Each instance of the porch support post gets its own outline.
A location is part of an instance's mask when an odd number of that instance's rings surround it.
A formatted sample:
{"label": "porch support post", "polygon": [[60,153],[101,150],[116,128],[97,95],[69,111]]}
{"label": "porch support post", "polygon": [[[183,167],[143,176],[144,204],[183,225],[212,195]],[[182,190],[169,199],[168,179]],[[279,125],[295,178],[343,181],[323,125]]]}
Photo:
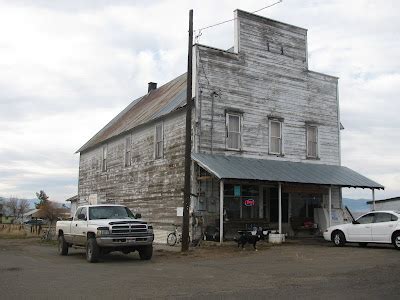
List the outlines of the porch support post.
{"label": "porch support post", "polygon": [[280,181],[278,184],[278,212],[279,220],[278,218],[279,226],[279,232],[281,235],[282,231],[282,184]]}
{"label": "porch support post", "polygon": [[373,211],[375,211],[375,189],[372,189],[372,199],[373,207]]}
{"label": "porch support post", "polygon": [[332,215],[332,186],[329,186],[329,193],[328,210],[328,216],[329,218],[328,223],[328,227],[332,226],[331,225]]}
{"label": "porch support post", "polygon": [[224,184],[222,178],[220,181],[220,222],[219,226],[220,238],[220,244],[224,243],[223,242],[223,224],[224,214],[223,210],[224,204]]}

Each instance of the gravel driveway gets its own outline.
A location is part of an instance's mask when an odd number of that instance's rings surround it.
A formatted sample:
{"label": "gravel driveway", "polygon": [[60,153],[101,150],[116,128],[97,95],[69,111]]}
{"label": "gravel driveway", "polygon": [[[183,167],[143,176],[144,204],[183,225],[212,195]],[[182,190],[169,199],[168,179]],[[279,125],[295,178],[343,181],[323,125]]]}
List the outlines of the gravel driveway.
{"label": "gravel driveway", "polygon": [[80,249],[72,249],[67,257],[57,256],[55,245],[42,244],[35,240],[0,239],[0,290],[2,299],[107,299],[119,297],[124,299],[151,298],[204,298],[219,299],[290,298],[319,299],[323,298],[350,299],[395,299],[400,297],[400,252],[389,246],[374,246],[363,248],[352,246],[337,248],[326,242],[306,242],[292,241],[280,246],[259,245],[260,250],[256,252],[249,248],[244,251],[238,250],[233,243],[222,247],[207,247],[193,251],[186,255],[165,247],[158,246],[151,261],[141,261],[136,253],[125,255],[117,253],[106,256],[100,263],[90,264],[85,261],[84,251]]}

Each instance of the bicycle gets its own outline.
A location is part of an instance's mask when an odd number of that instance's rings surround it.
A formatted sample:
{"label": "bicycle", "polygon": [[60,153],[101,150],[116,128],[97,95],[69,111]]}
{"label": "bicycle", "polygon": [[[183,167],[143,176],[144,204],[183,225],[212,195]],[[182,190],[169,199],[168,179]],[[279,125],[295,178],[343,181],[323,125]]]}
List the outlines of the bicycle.
{"label": "bicycle", "polygon": [[[173,224],[174,228],[174,231],[168,234],[167,239],[167,244],[171,246],[173,246],[177,244],[182,243],[182,232],[178,230],[178,226],[179,228],[180,226],[181,225]],[[190,237],[187,238],[189,239],[188,241],[190,244]]]}

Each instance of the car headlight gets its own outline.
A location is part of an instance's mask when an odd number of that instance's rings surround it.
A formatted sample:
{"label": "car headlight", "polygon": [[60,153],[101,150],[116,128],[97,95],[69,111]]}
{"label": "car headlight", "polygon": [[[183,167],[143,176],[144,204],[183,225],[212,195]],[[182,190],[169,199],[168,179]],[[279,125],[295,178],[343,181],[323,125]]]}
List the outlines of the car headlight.
{"label": "car headlight", "polygon": [[97,228],[97,234],[98,236],[109,235],[110,233],[109,228],[107,227],[101,227]]}
{"label": "car headlight", "polygon": [[152,225],[148,225],[148,230],[149,232],[153,232],[153,226]]}

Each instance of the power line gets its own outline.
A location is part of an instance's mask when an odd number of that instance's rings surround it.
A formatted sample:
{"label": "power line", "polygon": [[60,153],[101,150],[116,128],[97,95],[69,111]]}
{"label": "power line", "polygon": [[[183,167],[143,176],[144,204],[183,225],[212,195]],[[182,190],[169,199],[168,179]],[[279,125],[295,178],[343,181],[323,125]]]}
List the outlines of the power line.
{"label": "power line", "polygon": [[[195,32],[199,32],[199,34],[195,37],[198,38],[203,33],[200,33],[204,30],[221,25],[235,20],[237,18],[232,18],[234,19],[231,19],[224,21],[211,25],[198,29],[194,30]],[[278,4],[282,2],[284,0],[280,0],[278,1],[273,3],[269,5],[252,12],[250,13],[255,13],[263,10]]]}

